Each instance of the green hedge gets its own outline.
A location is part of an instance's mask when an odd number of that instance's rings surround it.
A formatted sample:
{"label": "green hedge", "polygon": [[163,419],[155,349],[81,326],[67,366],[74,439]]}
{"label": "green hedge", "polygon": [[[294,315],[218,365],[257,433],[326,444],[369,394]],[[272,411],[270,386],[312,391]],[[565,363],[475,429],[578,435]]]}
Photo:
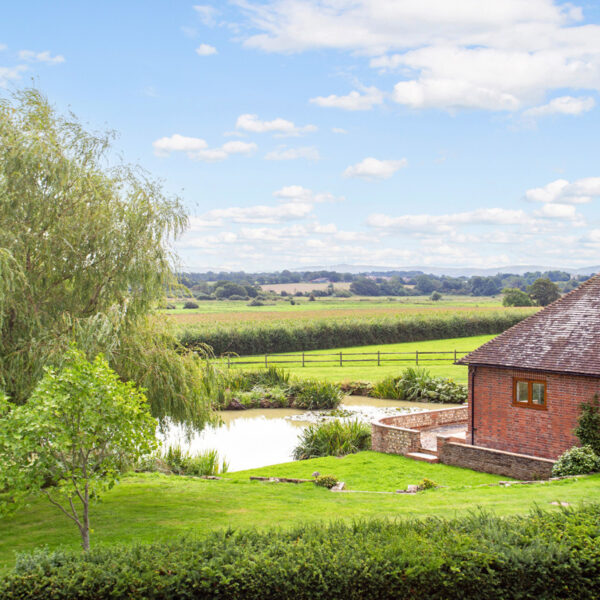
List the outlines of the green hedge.
{"label": "green hedge", "polygon": [[545,513],[538,510],[525,517],[501,518],[482,513],[451,521],[440,519],[401,522],[373,521],[359,523],[305,526],[291,531],[249,532],[224,531],[201,539],[182,539],[131,547],[97,548],[87,555],[43,552],[20,558],[15,571],[0,581],[0,596],[3,600],[26,599],[46,600],[127,598],[132,599],[198,599],[221,598],[277,600],[332,599],[354,600],[399,598],[406,599],[549,599],[566,598],[573,600],[597,598],[600,587],[600,550],[599,537],[600,506],[596,505],[572,511]]}
{"label": "green hedge", "polygon": [[212,347],[215,354],[235,353],[239,355],[247,355],[316,350],[332,348],[420,341],[501,333],[533,313],[529,311],[513,311],[483,312],[401,316],[394,318],[363,318],[339,320],[291,321],[280,321],[269,324],[257,323],[228,326],[221,324],[217,327],[199,329],[192,327],[182,330],[180,340],[184,346],[191,348],[206,344]]}

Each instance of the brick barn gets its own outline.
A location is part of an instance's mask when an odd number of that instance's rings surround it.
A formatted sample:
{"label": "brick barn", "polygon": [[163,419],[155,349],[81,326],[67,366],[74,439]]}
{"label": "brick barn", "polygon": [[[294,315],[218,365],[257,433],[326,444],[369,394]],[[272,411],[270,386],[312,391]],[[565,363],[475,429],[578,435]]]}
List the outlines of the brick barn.
{"label": "brick barn", "polygon": [[554,459],[579,442],[573,433],[582,401],[590,401],[596,393],[600,393],[600,274],[586,281],[582,285],[532,316],[519,323],[458,361],[469,366],[469,412],[466,442],[472,445],[533,456]]}

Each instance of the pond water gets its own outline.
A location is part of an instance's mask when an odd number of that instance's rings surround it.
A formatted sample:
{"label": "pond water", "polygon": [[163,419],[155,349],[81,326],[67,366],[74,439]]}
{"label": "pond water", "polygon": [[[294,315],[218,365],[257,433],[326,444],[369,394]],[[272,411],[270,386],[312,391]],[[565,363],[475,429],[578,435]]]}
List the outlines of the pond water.
{"label": "pond water", "polygon": [[[187,440],[182,430],[177,427],[171,427],[163,441],[164,447],[171,445],[178,445],[192,453],[209,449],[217,449],[221,460],[225,459],[229,466],[229,471],[237,471],[291,461],[293,450],[303,429],[310,423],[327,420],[329,411],[304,411],[292,409],[250,409],[241,411],[223,411],[219,413],[223,422],[220,426],[208,428]],[[339,408],[352,419],[358,419],[367,422],[386,416],[425,409],[430,410],[443,407],[441,405],[387,400],[358,396],[347,396]],[[455,405],[442,405],[446,407]]]}

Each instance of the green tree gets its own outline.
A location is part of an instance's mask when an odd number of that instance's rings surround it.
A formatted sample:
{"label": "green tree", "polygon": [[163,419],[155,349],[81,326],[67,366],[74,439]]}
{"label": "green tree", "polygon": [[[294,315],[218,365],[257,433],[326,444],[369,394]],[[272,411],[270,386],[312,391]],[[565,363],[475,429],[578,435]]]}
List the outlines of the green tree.
{"label": "green tree", "polygon": [[83,549],[87,551],[90,545],[90,502],[117,481],[124,462],[134,461],[156,449],[156,420],[150,415],[146,398],[131,382],[123,383],[100,354],[91,364],[82,353],[72,346],[61,371],[47,369],[25,405],[14,405],[4,397],[0,397],[0,489],[8,489],[12,497],[11,508],[16,509],[26,496],[41,494],[77,525],[81,536]]}
{"label": "green tree", "polygon": [[512,307],[516,307],[533,306],[533,302],[531,298],[523,291],[517,288],[506,288],[502,290],[503,296],[503,306]]}
{"label": "green tree", "polygon": [[534,283],[528,286],[527,291],[530,297],[537,302],[538,305],[542,306],[546,306],[551,303],[560,298],[560,291],[558,286],[547,278],[538,278]]}
{"label": "green tree", "polygon": [[209,405],[201,393],[201,377],[196,355],[185,352],[168,326],[149,316],[175,282],[172,273],[176,258],[169,249],[172,241],[186,228],[187,220],[179,199],[167,197],[159,185],[140,169],[122,164],[107,167],[110,135],[95,135],[84,130],[74,116],[61,117],[37,90],[27,89],[0,101],[0,387],[17,403],[24,403],[48,365],[59,366],[72,339],[90,358],[101,352],[122,378],[145,386],[154,416],[200,427],[210,418]]}

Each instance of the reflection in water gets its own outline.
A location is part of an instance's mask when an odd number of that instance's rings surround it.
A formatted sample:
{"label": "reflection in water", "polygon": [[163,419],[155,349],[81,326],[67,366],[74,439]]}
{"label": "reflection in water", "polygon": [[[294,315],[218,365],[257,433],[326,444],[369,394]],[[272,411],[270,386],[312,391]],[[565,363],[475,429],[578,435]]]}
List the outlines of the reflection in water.
{"label": "reflection in water", "polygon": [[[172,425],[164,441],[164,445],[179,445],[193,454],[208,449],[215,449],[219,452],[220,460],[227,460],[230,472],[292,461],[292,451],[297,444],[298,437],[307,423],[300,420],[292,420],[285,417],[297,417],[310,414],[305,411],[290,409],[251,409],[242,411],[223,411],[219,413],[223,422],[221,426],[214,428],[208,428],[188,441],[180,428]],[[356,396],[350,396],[345,398],[340,408],[354,408],[363,407],[369,420],[388,414],[390,409],[433,409],[452,406],[398,401]]]}

